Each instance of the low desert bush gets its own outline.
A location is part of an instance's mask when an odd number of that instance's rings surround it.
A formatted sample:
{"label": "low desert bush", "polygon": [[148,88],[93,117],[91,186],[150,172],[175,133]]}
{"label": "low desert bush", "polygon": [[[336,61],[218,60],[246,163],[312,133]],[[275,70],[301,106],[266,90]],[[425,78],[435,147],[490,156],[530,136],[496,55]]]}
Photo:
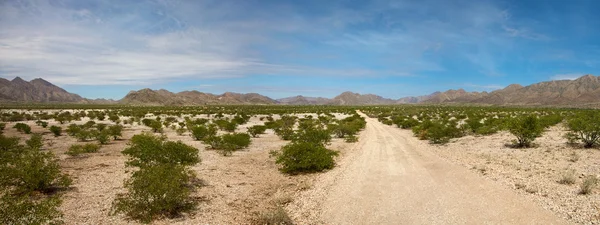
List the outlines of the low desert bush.
{"label": "low desert bush", "polygon": [[[146,118],[141,121],[144,125],[151,128],[154,133],[162,133],[163,131],[162,126],[163,128],[163,124],[158,120],[148,119]],[[158,118],[160,118],[159,116]]]}
{"label": "low desert bush", "polygon": [[31,139],[26,140],[26,145],[31,149],[41,149],[42,146],[43,148],[43,136],[40,134],[32,134],[30,138]]}
{"label": "low desert bush", "polygon": [[581,141],[585,148],[589,148],[593,147],[597,144],[600,139],[600,113],[593,111],[586,111],[578,114],[568,120],[567,125],[570,131],[567,135],[569,142],[574,142]]}
{"label": "low desert bush", "polygon": [[165,164],[158,164],[147,166],[133,173],[131,177],[124,183],[128,193],[118,194],[112,206],[112,213],[117,214],[121,213],[133,219],[148,223],[155,219],[163,217],[171,218],[179,216],[184,212],[189,211],[195,208],[196,204],[190,197],[192,191],[189,184],[193,175],[184,166],[169,163]]}
{"label": "low desert bush", "polygon": [[259,137],[260,134],[264,134],[267,128],[266,126],[262,125],[253,125],[255,126],[248,127],[248,131],[247,132],[253,137]]}
{"label": "low desert bush", "polygon": [[196,203],[190,196],[193,186],[190,181],[194,178],[193,172],[186,168],[200,162],[197,149],[180,142],[166,141],[164,136],[156,136],[150,133],[142,133],[132,137],[128,147],[121,152],[129,157],[126,166],[134,166],[139,168],[125,183],[126,193],[119,194],[113,202],[112,209],[112,214],[124,214],[130,218],[146,223],[158,218],[165,217],[172,218],[195,208]]}
{"label": "low desert bush", "polygon": [[44,128],[46,128],[48,126],[48,122],[47,121],[37,120],[36,123],[36,125],[40,126]]}
{"label": "low desert bush", "polygon": [[60,196],[56,195],[39,199],[26,195],[17,195],[6,193],[0,199],[0,224],[63,224],[62,218],[62,214],[58,208],[62,202]]}
{"label": "low desert bush", "polygon": [[543,133],[543,127],[540,123],[538,118],[534,115],[525,116],[516,118],[511,121],[509,126],[509,130],[511,134],[515,135],[517,139],[514,143],[514,147],[521,148],[525,148],[532,147],[533,141]]}
{"label": "low desert bush", "polygon": [[222,137],[223,145],[224,145],[226,149],[237,150],[244,149],[242,148],[247,148],[251,143],[251,139],[249,134],[245,133],[233,133],[231,134],[225,134],[220,137]]}
{"label": "low desert bush", "polygon": [[335,164],[334,157],[339,154],[335,151],[330,150],[321,144],[310,142],[293,142],[282,147],[281,152],[276,153],[276,163],[282,166],[280,169],[282,172],[291,174],[307,172],[319,172],[324,170],[333,168]]}
{"label": "low desert bush", "polygon": [[215,126],[197,125],[195,125],[190,127],[190,131],[195,140],[202,140],[210,136],[214,136],[217,134],[217,130]]}
{"label": "low desert bush", "polygon": [[278,205],[275,209],[260,213],[257,215],[254,221],[254,224],[267,225],[293,225],[293,222],[283,207],[279,206]]}
{"label": "low desert bush", "polygon": [[124,127],[122,125],[116,124],[118,125],[112,125],[108,127],[108,134],[113,137],[113,140],[117,140],[118,138],[122,137],[122,132]]}
{"label": "low desert bush", "polygon": [[121,152],[130,157],[126,165],[141,167],[145,165],[164,164],[189,165],[193,165],[201,161],[198,155],[198,149],[191,146],[187,145],[180,141],[175,142],[173,141],[166,141],[164,136],[156,136],[150,133],[141,133],[143,134],[134,135],[131,139],[128,147]]}
{"label": "low desert bush", "polygon": [[345,142],[350,143],[354,143],[359,141],[357,140],[359,140],[357,136],[351,135],[349,135],[344,138]]}
{"label": "low desert bush", "polygon": [[61,136],[62,132],[62,127],[56,126],[52,125],[54,126],[52,126],[48,129],[53,133],[55,137]]}
{"label": "low desert bush", "polygon": [[96,140],[101,144],[103,145],[108,143],[109,142],[111,137],[110,132],[111,131],[104,129],[106,130],[99,131],[95,131],[93,132]]}
{"label": "low desert bush", "polygon": [[75,144],[69,147],[68,151],[65,153],[71,156],[77,156],[84,153],[93,153],[97,152],[100,148],[100,146],[96,144],[92,143],[88,143],[83,145],[79,144]]}
{"label": "low desert bush", "polygon": [[41,138],[35,137],[27,141],[27,146],[18,144],[18,138],[7,138],[0,134],[0,141],[3,151],[0,151],[0,187],[6,190],[15,190],[18,194],[30,193],[35,191],[45,193],[50,192],[54,190],[68,187],[71,183],[70,178],[66,175],[61,173],[60,167],[56,161],[56,157],[50,152],[44,152],[39,149]]}
{"label": "low desert bush", "polygon": [[21,132],[26,134],[30,134],[31,132],[31,127],[28,125],[24,123],[17,123],[12,127],[16,129],[17,129],[18,132]]}
{"label": "low desert bush", "polygon": [[563,184],[569,184],[567,185],[574,184],[577,180],[577,178],[575,174],[575,170],[567,170],[569,171],[565,171],[562,175],[561,178],[558,182],[558,183]]}
{"label": "low desert bush", "polygon": [[599,180],[596,176],[592,175],[590,175],[586,177],[583,182],[580,186],[580,190],[579,193],[585,195],[592,193],[594,189],[599,184]]}

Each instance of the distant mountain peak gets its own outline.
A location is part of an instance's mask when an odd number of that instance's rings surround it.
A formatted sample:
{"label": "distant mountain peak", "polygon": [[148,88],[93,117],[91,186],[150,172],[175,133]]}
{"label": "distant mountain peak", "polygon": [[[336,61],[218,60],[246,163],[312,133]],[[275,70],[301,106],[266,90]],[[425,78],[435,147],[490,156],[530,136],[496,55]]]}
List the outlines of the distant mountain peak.
{"label": "distant mountain peak", "polygon": [[49,102],[57,102],[64,103],[68,102],[73,103],[83,103],[88,101],[76,94],[72,94],[59,87],[54,85],[47,81],[40,78],[34,79],[28,82],[19,77],[16,77],[9,82],[2,82],[0,90],[0,101],[7,102],[38,102],[42,103]]}

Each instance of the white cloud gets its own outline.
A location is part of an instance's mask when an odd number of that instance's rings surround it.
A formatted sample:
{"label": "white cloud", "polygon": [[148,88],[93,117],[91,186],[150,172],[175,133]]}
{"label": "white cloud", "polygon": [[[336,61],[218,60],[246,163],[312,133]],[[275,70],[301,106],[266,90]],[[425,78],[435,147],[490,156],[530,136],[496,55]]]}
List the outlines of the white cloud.
{"label": "white cloud", "polygon": [[[429,2],[433,4],[393,3],[378,1],[367,3],[364,10],[353,10],[331,3],[323,3],[323,14],[305,15],[282,3],[265,4],[259,8],[252,3],[241,1],[141,1],[125,2],[119,1],[21,0],[0,2],[0,74],[8,78],[19,76],[28,79],[42,77],[62,85],[97,85],[101,84],[146,85],[181,79],[232,78],[257,74],[270,75],[362,77],[393,76],[417,76],[420,72],[445,71],[439,55],[474,49],[466,54],[455,54],[480,68],[475,69],[487,74],[500,74],[498,50],[481,47],[488,45],[504,50],[507,40],[493,37],[490,28],[506,23],[509,18],[506,11],[485,2],[463,5],[448,4],[444,1]],[[355,32],[347,27],[363,23],[381,23],[386,29],[367,29]],[[420,16],[414,18],[394,17],[402,14],[393,10],[413,11]],[[299,58],[294,55],[307,54],[328,55],[324,62],[317,57]],[[433,19],[422,19],[432,14],[441,16]],[[319,44],[326,44],[331,48],[319,49]],[[431,8],[422,5],[440,5]],[[366,54],[360,59],[356,54]],[[515,34],[518,30],[506,30]]]}
{"label": "white cloud", "polygon": [[586,74],[580,73],[570,73],[568,74],[557,74],[550,77],[551,80],[574,80]]}

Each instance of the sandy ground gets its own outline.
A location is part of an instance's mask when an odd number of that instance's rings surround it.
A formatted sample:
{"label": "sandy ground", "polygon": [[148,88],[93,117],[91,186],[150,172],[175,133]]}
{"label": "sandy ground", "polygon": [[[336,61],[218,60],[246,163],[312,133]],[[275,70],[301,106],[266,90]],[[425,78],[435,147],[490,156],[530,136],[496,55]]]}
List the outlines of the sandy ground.
{"label": "sandy ground", "polygon": [[[549,129],[539,138],[535,142],[539,147],[528,149],[515,149],[504,146],[514,138],[510,133],[504,132],[488,136],[475,137],[471,136],[463,137],[443,146],[430,146],[426,148],[450,162],[461,165],[484,178],[512,190],[521,196],[543,207],[552,211],[557,215],[572,222],[582,224],[600,224],[600,187],[597,187],[594,193],[587,195],[578,194],[582,182],[585,177],[591,175],[600,176],[600,149],[586,149],[567,145],[564,136],[566,129],[560,125]],[[571,185],[559,183],[563,175],[571,170],[575,170],[576,183]],[[427,145],[425,141],[421,141],[421,145]]]}
{"label": "sandy ground", "polygon": [[[532,149],[512,149],[504,146],[513,138],[506,132],[480,137],[469,136],[457,139],[446,145],[432,145],[414,138],[411,131],[381,124],[375,119],[367,118],[367,128],[361,132],[358,143],[346,143],[336,138],[329,148],[340,151],[336,168],[321,174],[290,176],[280,173],[269,152],[287,144],[270,131],[254,140],[249,148],[226,157],[205,148],[201,142],[195,141],[187,134],[179,137],[172,129],[164,129],[169,140],[180,140],[199,149],[202,162],[192,168],[205,185],[195,191],[194,196],[200,203],[197,210],[181,218],[157,221],[153,224],[250,224],[257,215],[281,205],[286,205],[285,209],[298,224],[548,224],[576,223],[581,224],[600,224],[600,190],[588,195],[578,195],[579,186],[586,175],[600,175],[600,151],[596,149],[581,149],[566,145],[562,136],[565,132],[561,126],[552,128],[536,141],[540,146]],[[131,136],[150,129],[139,125],[125,125],[124,138],[103,146],[99,152],[73,158],[65,154],[69,146],[79,142],[68,136],[55,137],[29,120],[33,132],[45,132],[46,148],[56,154],[64,171],[74,178],[73,188],[65,193],[61,208],[66,224],[137,224],[122,217],[109,215],[110,207],[116,194],[124,192],[123,181],[130,176],[124,164],[126,159],[121,153]],[[558,180],[566,170],[576,170],[577,182],[572,185],[558,184]],[[238,132],[245,132],[247,127],[265,122],[254,116],[249,123],[238,128]],[[30,137],[12,130],[13,123],[8,123],[5,134],[9,136]],[[59,124],[51,120],[49,126]],[[88,120],[75,122],[81,124]]]}
{"label": "sandy ground", "polygon": [[[166,128],[165,133],[170,141],[180,140],[199,149],[202,162],[191,168],[204,185],[197,189],[192,196],[199,201],[198,209],[182,218],[158,220],[152,224],[251,224],[259,214],[272,210],[278,205],[291,203],[295,194],[312,186],[316,175],[314,174],[291,176],[280,173],[274,159],[269,157],[269,151],[278,150],[288,141],[282,141],[271,130],[257,138],[252,138],[252,143],[248,149],[236,152],[231,156],[225,157],[212,150],[207,150],[201,142],[193,140],[189,133],[179,136],[173,130]],[[129,139],[134,135],[150,129],[142,125],[125,125],[123,138],[102,146],[99,152],[73,157],[64,154],[72,144],[83,144],[75,139],[66,135],[55,137],[45,128],[35,125],[35,121],[26,121],[32,128],[32,133],[44,133],[45,148],[55,153],[63,170],[73,178],[72,188],[63,195],[63,203],[60,208],[64,215],[65,224],[138,224],[119,215],[110,215],[111,204],[117,194],[125,192],[123,183],[130,175],[124,164],[127,158],[120,153],[126,146]],[[341,139],[333,139],[330,149],[339,150],[343,156],[346,150],[352,148],[356,143],[346,143]],[[8,123],[4,135],[21,137],[23,142],[29,135],[18,133],[12,127],[15,123]],[[237,132],[245,132],[248,126],[265,123],[259,120],[260,116],[255,116],[246,124],[239,127]],[[65,129],[68,124],[61,125],[53,121],[49,121],[49,125],[60,125]],[[87,118],[81,121],[75,121],[76,125],[88,122]],[[110,124],[110,121],[95,121]],[[343,114],[335,117],[344,118]]]}
{"label": "sandy ground", "polygon": [[382,124],[375,119],[367,118],[367,127],[361,136],[361,141],[352,155],[347,157],[341,165],[329,173],[321,175],[313,189],[300,194],[288,209],[300,224],[566,224],[567,222],[509,189],[481,177],[465,168],[445,161],[432,152],[424,151],[424,146],[408,132]]}

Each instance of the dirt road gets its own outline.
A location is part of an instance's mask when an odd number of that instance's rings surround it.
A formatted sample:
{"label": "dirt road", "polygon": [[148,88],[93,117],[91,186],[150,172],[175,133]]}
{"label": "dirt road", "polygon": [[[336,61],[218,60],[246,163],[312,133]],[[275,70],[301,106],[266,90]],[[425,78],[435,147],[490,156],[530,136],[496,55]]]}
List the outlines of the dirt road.
{"label": "dirt road", "polygon": [[448,163],[435,155],[423,149],[419,149],[419,141],[412,137],[411,132],[385,125],[364,115],[367,119],[367,126],[362,135],[357,149],[345,165],[340,165],[337,172],[325,175],[324,179],[329,181],[328,187],[316,187],[323,197],[317,209],[321,212],[318,219],[327,224],[563,224],[567,223],[550,212],[520,197],[511,191],[482,178],[462,167]]}

